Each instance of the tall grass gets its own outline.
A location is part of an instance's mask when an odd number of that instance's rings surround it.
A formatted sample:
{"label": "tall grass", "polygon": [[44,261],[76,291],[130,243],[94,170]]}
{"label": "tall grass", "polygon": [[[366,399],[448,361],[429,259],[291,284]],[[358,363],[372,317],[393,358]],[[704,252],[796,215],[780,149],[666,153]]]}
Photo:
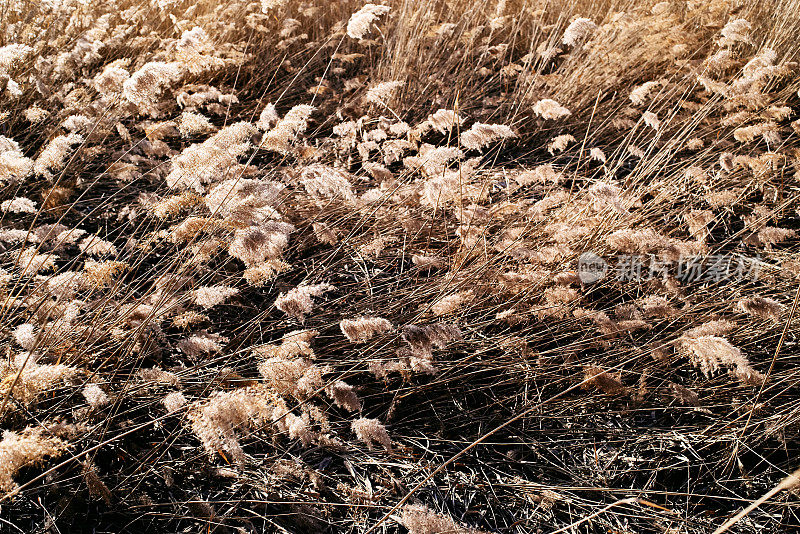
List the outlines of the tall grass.
{"label": "tall grass", "polygon": [[624,532],[793,531],[799,524],[793,474],[799,465],[798,244],[798,2],[391,0],[373,5],[354,1],[0,1],[0,405],[0,523],[4,531],[115,532]]}

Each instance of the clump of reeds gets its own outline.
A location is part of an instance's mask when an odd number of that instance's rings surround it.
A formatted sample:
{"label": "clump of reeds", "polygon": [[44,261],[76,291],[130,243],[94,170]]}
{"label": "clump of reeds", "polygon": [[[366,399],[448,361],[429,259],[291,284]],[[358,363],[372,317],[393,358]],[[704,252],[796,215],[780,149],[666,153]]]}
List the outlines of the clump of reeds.
{"label": "clump of reeds", "polygon": [[[5,2],[0,19],[0,274],[0,486],[4,523],[17,530],[392,532],[419,533],[570,530],[706,532],[795,470],[799,358],[793,349],[797,318],[798,250],[798,19],[792,2],[593,3],[577,0],[538,3],[502,0],[357,2],[120,0]],[[752,523],[770,531],[789,530],[792,516],[770,500]]]}

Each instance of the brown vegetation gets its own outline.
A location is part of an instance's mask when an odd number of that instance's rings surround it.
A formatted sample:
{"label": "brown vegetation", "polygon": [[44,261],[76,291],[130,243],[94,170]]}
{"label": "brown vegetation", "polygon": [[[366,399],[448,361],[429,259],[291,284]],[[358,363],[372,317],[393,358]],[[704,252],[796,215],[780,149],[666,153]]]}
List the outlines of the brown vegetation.
{"label": "brown vegetation", "polygon": [[387,0],[383,1],[213,0],[0,0],[0,439],[1,532],[621,532],[708,533],[754,500],[761,506],[731,527],[735,532],[794,531],[800,522],[788,475],[798,467],[800,416],[797,297],[800,293],[800,116],[800,6],[797,1]]}

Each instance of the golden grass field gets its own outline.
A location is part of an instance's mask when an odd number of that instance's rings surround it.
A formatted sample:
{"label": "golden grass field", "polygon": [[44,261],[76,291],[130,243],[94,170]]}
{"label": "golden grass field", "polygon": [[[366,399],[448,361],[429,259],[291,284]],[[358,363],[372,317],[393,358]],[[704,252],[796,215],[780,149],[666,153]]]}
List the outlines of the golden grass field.
{"label": "golden grass field", "polygon": [[795,532],[799,530],[800,406],[800,239],[800,3],[796,0],[541,0],[386,0],[381,3],[308,0],[0,0],[0,533],[543,533],[670,534]]}

